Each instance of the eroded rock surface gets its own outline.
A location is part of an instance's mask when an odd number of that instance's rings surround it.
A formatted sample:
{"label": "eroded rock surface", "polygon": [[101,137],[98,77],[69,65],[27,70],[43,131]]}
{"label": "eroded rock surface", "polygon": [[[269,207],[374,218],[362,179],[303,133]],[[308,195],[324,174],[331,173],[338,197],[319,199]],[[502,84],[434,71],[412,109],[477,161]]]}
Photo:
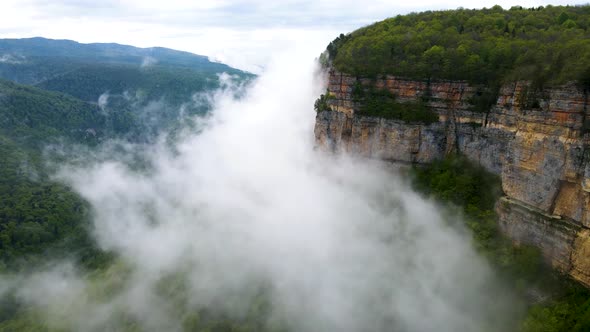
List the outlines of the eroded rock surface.
{"label": "eroded rock surface", "polygon": [[[536,105],[527,108],[525,101],[530,82],[517,82],[501,86],[496,102],[487,113],[473,112],[469,101],[479,90],[465,82],[443,81],[431,82],[406,80],[386,75],[376,79],[360,79],[331,70],[328,79],[328,92],[332,97],[329,102],[332,111],[317,113],[315,129],[316,142],[319,146],[332,151],[345,151],[367,157],[409,163],[427,163],[457,151],[501,177],[505,197],[498,205],[501,229],[518,242],[532,244],[540,248],[548,261],[590,287],[590,137],[584,125],[588,115],[588,94],[573,83],[544,90],[538,93]],[[401,102],[415,100],[424,96],[429,96],[428,105],[439,115],[439,121],[429,125],[355,115],[361,105],[352,98],[354,86],[359,83],[363,86],[390,90]]]}

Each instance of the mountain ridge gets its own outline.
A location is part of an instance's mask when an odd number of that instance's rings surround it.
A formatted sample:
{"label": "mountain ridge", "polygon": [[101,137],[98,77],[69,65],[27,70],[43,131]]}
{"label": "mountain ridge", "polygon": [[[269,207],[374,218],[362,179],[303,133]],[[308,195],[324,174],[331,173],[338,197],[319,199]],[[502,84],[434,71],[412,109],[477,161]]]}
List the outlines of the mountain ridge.
{"label": "mountain ridge", "polygon": [[192,64],[210,62],[213,64],[219,64],[229,69],[230,67],[222,63],[211,61],[208,56],[162,47],[139,47],[117,43],[81,43],[73,40],[65,39],[52,39],[41,37],[33,37],[29,38],[20,38],[0,39],[0,52],[13,52],[17,55],[24,55],[19,53],[25,53],[31,56],[53,57],[57,56],[70,57],[90,57],[88,56],[110,58],[116,61],[118,53],[133,57],[137,64],[141,64],[144,57],[152,56],[171,57],[176,61],[176,64],[186,66]]}

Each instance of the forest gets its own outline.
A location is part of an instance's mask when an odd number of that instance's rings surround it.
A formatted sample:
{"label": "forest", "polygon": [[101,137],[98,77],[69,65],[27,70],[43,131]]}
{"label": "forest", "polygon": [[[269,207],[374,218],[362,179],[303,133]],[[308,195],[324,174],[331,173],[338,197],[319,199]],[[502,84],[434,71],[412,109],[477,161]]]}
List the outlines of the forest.
{"label": "forest", "polygon": [[49,251],[56,255],[72,255],[78,258],[87,257],[87,253],[82,253],[85,249],[94,250],[86,228],[89,224],[88,206],[81,198],[66,186],[49,179],[48,156],[46,148],[51,145],[72,144],[82,144],[90,147],[95,146],[107,135],[114,135],[114,132],[108,129],[105,116],[99,112],[98,107],[66,95],[17,84],[9,81],[0,80],[0,153],[2,157],[0,161],[0,268],[13,271],[29,266],[34,262],[41,260]]}
{"label": "forest", "polygon": [[[111,139],[135,144],[151,142],[165,131],[173,133],[183,117],[206,113],[211,107],[205,102],[192,100],[193,93],[205,93],[218,88],[220,71],[226,72],[240,82],[251,79],[252,75],[224,65],[208,61],[207,57],[161,48],[143,49],[117,44],[80,44],[75,42],[33,38],[29,39],[0,39],[0,52],[14,55],[15,61],[0,63],[0,176],[0,270],[13,271],[29,268],[42,261],[45,256],[58,257],[65,255],[87,267],[96,267],[108,260],[109,254],[98,251],[90,237],[90,212],[88,204],[68,187],[51,179],[54,163],[65,159],[60,149],[64,146],[80,146],[83,150],[93,149]],[[154,58],[151,66],[141,66],[147,55]],[[104,94],[106,99],[99,103],[99,97]]]}
{"label": "forest", "polygon": [[142,101],[163,99],[170,104],[175,106],[187,101],[195,91],[201,91],[218,88],[217,73],[191,69],[171,67],[163,67],[157,66],[145,68],[141,68],[135,65],[121,64],[102,64],[87,64],[78,68],[36,84],[38,88],[66,93],[83,100],[96,103],[101,94],[107,92],[114,95],[122,95],[126,92],[141,97]]}
{"label": "forest", "polygon": [[411,79],[438,79],[461,80],[493,86],[509,81],[520,80],[531,80],[537,86],[560,84],[570,81],[576,81],[587,85],[590,81],[590,6],[552,6],[529,8],[516,6],[506,10],[497,5],[486,9],[462,9],[439,11],[429,11],[396,16],[365,27],[346,35],[342,34],[329,44],[321,59],[325,65],[332,65],[340,71],[363,77],[372,77],[388,74]]}
{"label": "forest", "polygon": [[[15,61],[0,63],[0,182],[0,282],[13,275],[37,270],[59,260],[71,262],[78,270],[94,278],[96,284],[117,289],[110,273],[120,265],[116,256],[98,247],[92,234],[92,207],[67,185],[54,178],[57,165],[73,158],[83,161],[84,156],[109,141],[125,144],[149,144],[165,132],[172,137],[180,124],[189,125],[188,116],[207,113],[210,109],[207,99],[195,100],[192,95],[211,92],[220,87],[220,73],[225,72],[239,84],[247,81],[255,76],[221,64],[209,62],[206,57],[161,48],[141,49],[115,44],[84,45],[69,41],[56,41],[34,38],[21,40],[0,40],[0,51],[15,55]],[[3,284],[0,288],[0,331],[53,331],[38,318],[37,313],[16,300],[12,293],[6,293]],[[194,312],[189,315],[179,308],[179,318],[186,329],[258,331],[261,323],[250,319],[246,322],[230,320],[213,312]],[[114,330],[137,331],[137,323],[127,318],[113,319]],[[180,296],[175,287],[183,286],[178,282],[163,286],[163,292],[174,292],[169,297]],[[259,303],[253,303],[253,314],[266,307],[262,297]],[[160,59],[149,66],[141,65],[146,56]],[[101,288],[104,297],[113,291]],[[118,271],[117,275],[123,279],[125,273]]]}
{"label": "forest", "polygon": [[24,84],[35,84],[87,65],[106,65],[113,64],[133,66],[138,69],[143,67],[180,68],[211,74],[225,72],[229,74],[243,75],[247,73],[220,63],[210,61],[208,57],[191,53],[159,47],[141,48],[113,43],[100,43],[84,44],[69,40],[56,40],[36,37],[34,38],[12,39],[0,39],[0,53],[9,56],[10,61],[0,62],[0,77]]}

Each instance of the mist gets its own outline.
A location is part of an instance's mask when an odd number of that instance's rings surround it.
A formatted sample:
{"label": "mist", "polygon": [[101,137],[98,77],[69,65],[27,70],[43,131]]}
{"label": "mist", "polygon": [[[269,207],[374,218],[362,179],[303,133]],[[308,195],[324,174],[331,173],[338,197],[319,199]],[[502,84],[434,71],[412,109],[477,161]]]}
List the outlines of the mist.
{"label": "mist", "polygon": [[[456,216],[413,191],[401,172],[379,162],[326,153],[315,147],[313,131],[315,116],[312,103],[326,89],[313,58],[319,52],[295,49],[278,55],[261,76],[236,97],[235,90],[226,86],[206,99],[213,104],[212,114],[197,121],[198,125],[184,130],[171,148],[165,137],[140,151],[147,166],[139,170],[109,151],[106,144],[98,161],[63,165],[54,177],[72,187],[92,205],[93,235],[102,249],[117,254],[117,261],[108,269],[87,276],[69,262],[56,262],[32,274],[4,277],[0,290],[16,289],[15,297],[34,311],[39,320],[53,327],[82,331],[118,330],[120,320],[147,331],[182,331],[189,313],[206,308],[238,320],[245,318],[261,297],[265,305],[263,326],[298,331],[504,331],[515,309],[511,298],[485,260],[474,251],[469,233],[457,225]],[[127,145],[132,154],[135,146]]]}

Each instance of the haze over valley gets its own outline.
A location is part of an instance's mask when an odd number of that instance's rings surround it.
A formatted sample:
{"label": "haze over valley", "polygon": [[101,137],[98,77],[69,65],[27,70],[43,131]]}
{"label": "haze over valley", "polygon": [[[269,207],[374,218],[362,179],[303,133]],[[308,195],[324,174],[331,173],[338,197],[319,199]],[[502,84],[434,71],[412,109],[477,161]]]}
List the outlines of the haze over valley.
{"label": "haze over valley", "polygon": [[[74,39],[108,16],[119,26],[144,26],[144,37],[132,46],[117,43],[138,35],[134,31],[92,39],[95,43],[27,36],[25,30],[35,31],[37,24],[27,19],[46,9],[40,20],[50,22],[63,13],[76,18],[80,5],[66,2],[50,7],[31,0],[25,5],[9,2],[4,6],[24,19],[10,31],[0,27],[0,32],[0,93],[0,331],[584,331],[590,327],[588,317],[587,210],[587,93],[590,80],[589,7],[539,4],[450,10],[406,14],[416,9],[442,9],[442,3],[420,3],[411,8],[374,2],[367,10],[349,3],[320,2],[319,8],[334,10],[330,16],[299,2],[268,7],[268,21],[249,23],[264,8],[247,1],[240,16],[238,3],[191,5],[173,2],[168,9],[156,3],[97,4],[86,18],[90,25],[68,35]],[[259,55],[237,44],[225,50],[243,55],[202,55],[152,45],[165,39],[165,34],[150,29],[162,25],[170,36],[169,44],[179,45],[188,38],[171,33],[195,29],[190,21],[207,13],[237,21],[220,29],[267,30]],[[247,36],[218,34],[218,44],[201,48],[220,51],[226,42]],[[62,21],[48,30],[47,37],[65,36]],[[153,25],[144,23],[144,13],[159,13]],[[305,15],[324,22],[306,22]],[[167,15],[178,15],[174,25]],[[194,51],[197,45],[178,49]]]}

